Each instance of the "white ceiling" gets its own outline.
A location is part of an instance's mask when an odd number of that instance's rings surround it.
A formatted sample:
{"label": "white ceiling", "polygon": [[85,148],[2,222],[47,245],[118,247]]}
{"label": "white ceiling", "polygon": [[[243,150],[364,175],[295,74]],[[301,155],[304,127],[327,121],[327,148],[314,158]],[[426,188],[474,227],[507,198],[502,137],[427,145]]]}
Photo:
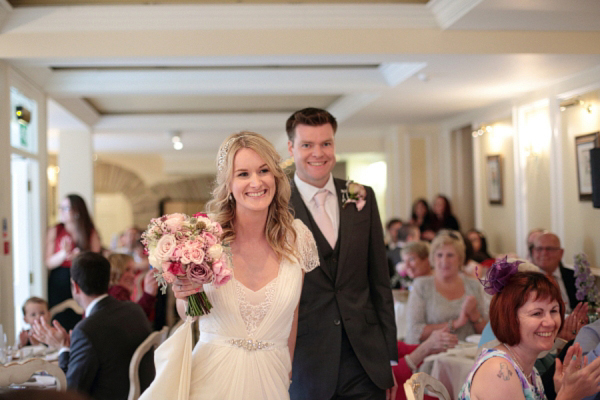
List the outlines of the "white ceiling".
{"label": "white ceiling", "polygon": [[154,153],[174,157],[167,132],[175,130],[183,132],[185,147],[182,152],[200,159],[211,159],[225,134],[249,128],[265,134],[280,146],[285,142],[284,127],[286,117],[296,109],[308,106],[326,107],[340,119],[340,130],[364,133],[364,126],[378,132],[385,127],[406,124],[434,124],[462,113],[510,99],[600,66],[600,1],[594,0],[432,0],[427,4],[279,4],[78,6],[13,8],[4,0],[0,4],[0,55],[32,79],[57,101],[49,110],[49,128],[55,130],[74,126],[69,110],[93,131],[96,152]]}

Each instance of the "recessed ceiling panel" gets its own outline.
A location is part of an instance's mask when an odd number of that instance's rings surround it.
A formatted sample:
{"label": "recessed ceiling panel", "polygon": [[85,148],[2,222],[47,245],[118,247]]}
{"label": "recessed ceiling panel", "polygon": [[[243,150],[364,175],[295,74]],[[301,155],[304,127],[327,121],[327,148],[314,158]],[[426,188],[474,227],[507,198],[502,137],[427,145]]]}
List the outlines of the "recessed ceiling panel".
{"label": "recessed ceiling panel", "polygon": [[98,96],[85,99],[102,115],[113,114],[149,114],[156,113],[160,114],[185,113],[218,113],[223,112],[232,113],[271,112],[290,112],[307,107],[327,108],[340,97],[332,95],[308,96],[303,95],[277,96],[184,96],[143,96],[131,95],[129,96]]}

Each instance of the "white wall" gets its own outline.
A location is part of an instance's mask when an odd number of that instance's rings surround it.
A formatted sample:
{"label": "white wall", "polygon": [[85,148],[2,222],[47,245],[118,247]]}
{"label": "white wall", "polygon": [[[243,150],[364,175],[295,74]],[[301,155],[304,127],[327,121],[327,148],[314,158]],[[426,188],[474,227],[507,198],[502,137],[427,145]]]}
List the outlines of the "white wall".
{"label": "white wall", "polygon": [[592,112],[588,113],[585,108],[577,106],[571,107],[561,113],[563,172],[564,197],[565,209],[563,246],[565,250],[563,261],[568,264],[573,264],[573,256],[580,252],[586,252],[591,264],[600,267],[600,209],[593,209],[591,201],[579,201],[575,153],[575,137],[582,135],[600,131],[600,113],[598,109],[600,105],[600,90],[596,90],[581,96],[582,100],[592,104]]}
{"label": "white wall", "polygon": [[88,210],[93,217],[94,209],[94,185],[93,162],[93,152],[92,135],[89,130],[60,130],[58,165],[60,169],[58,184],[59,200],[70,194],[78,194],[85,200]]}

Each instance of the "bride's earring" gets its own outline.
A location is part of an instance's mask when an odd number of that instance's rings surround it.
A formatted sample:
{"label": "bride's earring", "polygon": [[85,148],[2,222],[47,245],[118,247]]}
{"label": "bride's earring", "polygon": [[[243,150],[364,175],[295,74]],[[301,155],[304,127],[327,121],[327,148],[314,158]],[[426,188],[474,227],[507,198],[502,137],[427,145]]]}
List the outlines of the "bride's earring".
{"label": "bride's earring", "polygon": [[228,197],[228,201],[231,202],[233,202],[234,198],[231,192]]}

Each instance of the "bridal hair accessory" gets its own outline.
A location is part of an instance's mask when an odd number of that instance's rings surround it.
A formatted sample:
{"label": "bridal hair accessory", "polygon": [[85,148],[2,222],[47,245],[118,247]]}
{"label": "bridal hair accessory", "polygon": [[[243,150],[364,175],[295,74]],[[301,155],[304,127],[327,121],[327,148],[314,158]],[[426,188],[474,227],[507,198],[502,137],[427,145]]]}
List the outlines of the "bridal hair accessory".
{"label": "bridal hair accessory", "polygon": [[366,203],[366,199],[367,193],[365,187],[349,179],[346,183],[346,188],[341,190],[342,202],[342,208],[344,208],[351,203],[355,203],[357,211],[361,211]]}
{"label": "bridal hair accessory", "polygon": [[[198,284],[212,284],[217,287],[224,285],[231,279],[232,272],[227,266],[227,254],[222,244],[222,229],[219,223],[211,220],[206,214],[198,213],[192,217],[179,213],[175,213],[152,219],[146,230],[142,235],[142,242],[148,255],[149,263],[153,267],[154,275],[161,288],[162,293],[165,294],[168,284],[172,284],[177,277],[186,277],[192,282]],[[189,296],[186,315],[193,317],[208,314],[212,306],[204,291]]]}
{"label": "bridal hair accessory", "polygon": [[496,260],[487,273],[485,279],[478,278],[484,287],[484,290],[487,294],[494,295],[501,292],[511,277],[518,272],[518,265],[524,262],[517,260],[509,262],[507,256],[502,259]]}
{"label": "bridal hair accessory", "polygon": [[217,161],[217,166],[219,173],[223,170],[229,149],[232,143],[236,140],[243,136],[235,136],[231,138],[230,138],[221,149],[218,156]]}

